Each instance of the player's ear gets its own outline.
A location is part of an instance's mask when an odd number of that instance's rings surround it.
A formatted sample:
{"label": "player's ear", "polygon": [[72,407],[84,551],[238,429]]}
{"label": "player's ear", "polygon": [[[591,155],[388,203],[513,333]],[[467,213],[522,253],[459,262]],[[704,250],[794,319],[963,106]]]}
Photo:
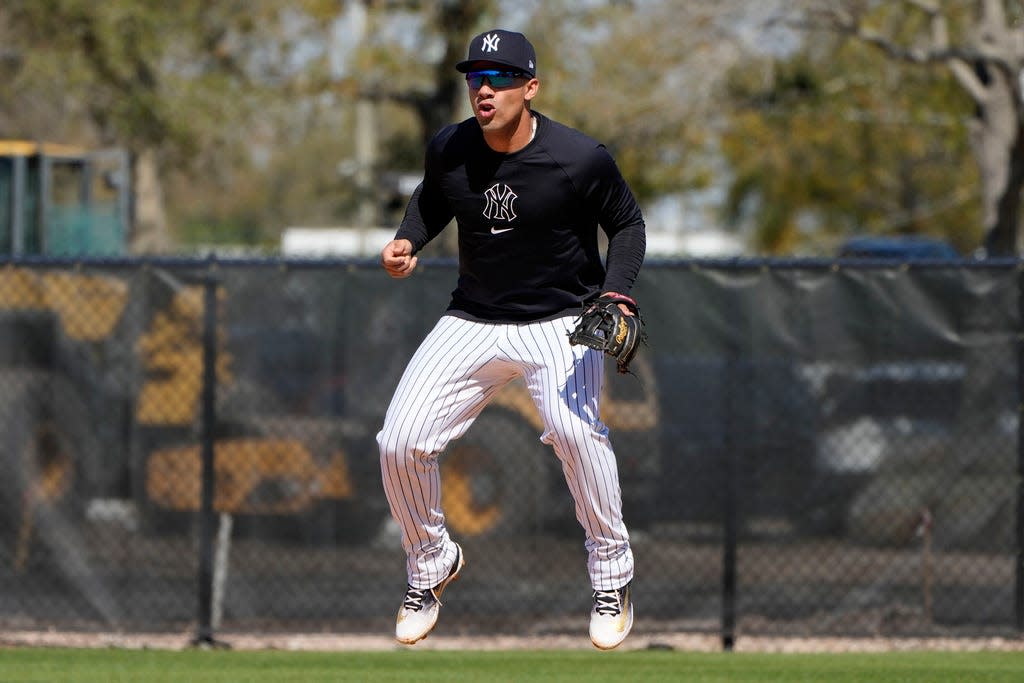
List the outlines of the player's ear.
{"label": "player's ear", "polygon": [[524,98],[527,102],[531,100],[537,95],[539,88],[539,80],[536,78],[532,78],[526,85],[524,94]]}

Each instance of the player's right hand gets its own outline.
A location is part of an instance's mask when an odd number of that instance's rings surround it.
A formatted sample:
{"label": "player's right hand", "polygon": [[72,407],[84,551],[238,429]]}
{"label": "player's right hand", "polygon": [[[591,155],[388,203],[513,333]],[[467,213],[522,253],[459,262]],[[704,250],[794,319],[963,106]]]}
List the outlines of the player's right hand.
{"label": "player's right hand", "polygon": [[406,239],[393,240],[386,244],[382,251],[381,258],[381,264],[392,278],[404,278],[409,276],[415,268],[417,263],[417,257],[413,255],[413,247],[411,242]]}

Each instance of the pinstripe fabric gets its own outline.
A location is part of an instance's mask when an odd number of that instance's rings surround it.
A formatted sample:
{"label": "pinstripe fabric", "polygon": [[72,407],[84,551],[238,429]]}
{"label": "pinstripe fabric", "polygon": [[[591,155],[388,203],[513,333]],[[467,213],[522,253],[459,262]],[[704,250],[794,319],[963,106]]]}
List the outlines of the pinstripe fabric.
{"label": "pinstripe fabric", "polygon": [[526,324],[481,323],[444,315],[418,348],[402,376],[377,437],[384,490],[393,515],[401,529],[407,560],[408,583],[416,588],[431,588],[445,577],[455,560],[455,547],[448,534],[441,508],[438,457],[450,441],[464,434],[492,396],[515,376],[523,377],[545,425],[541,441],[554,447],[574,501],[576,516],[585,532],[589,574],[595,590],[619,589],[633,578],[633,558],[621,513],[621,495],[615,458],[606,427],[599,418],[599,399],[605,362],[601,352],[569,344],[566,337],[572,317]]}

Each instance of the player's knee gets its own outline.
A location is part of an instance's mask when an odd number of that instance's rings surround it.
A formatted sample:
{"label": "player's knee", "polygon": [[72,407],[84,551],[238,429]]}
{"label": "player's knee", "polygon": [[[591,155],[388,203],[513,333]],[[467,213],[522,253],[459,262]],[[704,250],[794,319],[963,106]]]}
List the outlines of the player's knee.
{"label": "player's knee", "polygon": [[407,467],[418,461],[436,459],[437,454],[417,443],[410,437],[381,430],[378,434],[376,439],[382,465],[387,466]]}
{"label": "player's knee", "polygon": [[376,440],[380,456],[382,463],[391,462],[395,462],[400,454],[406,449],[399,447],[400,440],[390,433],[383,430],[376,435]]}
{"label": "player's knee", "polygon": [[561,429],[562,422],[557,426],[550,427],[541,435],[541,442],[550,445],[557,451],[566,451],[576,449],[588,450],[587,445],[591,442],[603,448],[608,447],[610,443],[609,431],[606,425],[598,420],[582,426],[582,429],[574,429],[571,423],[567,429]]}

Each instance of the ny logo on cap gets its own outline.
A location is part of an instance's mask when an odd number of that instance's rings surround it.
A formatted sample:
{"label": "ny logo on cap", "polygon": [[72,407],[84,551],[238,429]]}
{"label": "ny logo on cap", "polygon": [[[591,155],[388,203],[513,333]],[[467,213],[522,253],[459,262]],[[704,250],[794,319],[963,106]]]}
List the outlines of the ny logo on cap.
{"label": "ny logo on cap", "polygon": [[500,36],[497,34],[489,34],[483,38],[482,52],[494,52],[498,51],[498,44],[500,41]]}

